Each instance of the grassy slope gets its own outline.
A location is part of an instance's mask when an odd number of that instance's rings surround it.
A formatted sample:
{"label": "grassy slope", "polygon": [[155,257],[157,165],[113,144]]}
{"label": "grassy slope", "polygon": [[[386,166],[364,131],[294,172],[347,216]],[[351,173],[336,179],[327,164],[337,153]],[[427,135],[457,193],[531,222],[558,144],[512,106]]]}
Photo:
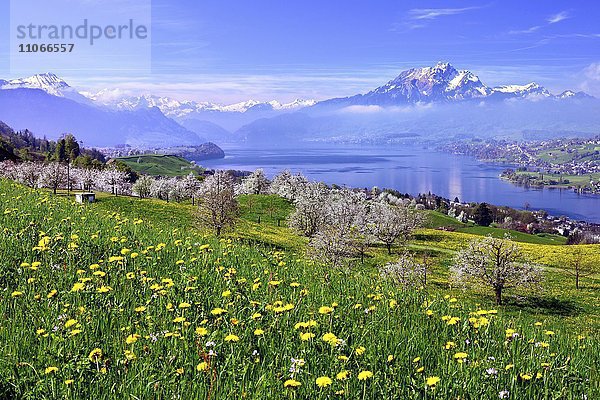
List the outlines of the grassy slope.
{"label": "grassy slope", "polygon": [[458,232],[467,233],[484,236],[490,236],[498,238],[502,238],[507,234],[511,236],[515,241],[519,242],[537,244],[555,244],[559,245],[566,244],[566,238],[559,235],[545,234],[532,235],[516,231],[493,227],[483,227],[475,225],[471,223],[466,224],[462,223],[451,217],[435,211],[428,211],[428,217],[425,224],[425,228],[450,228]]}
{"label": "grassy slope", "polygon": [[172,176],[183,176],[188,174],[191,172],[197,173],[197,170],[195,169],[193,164],[181,157],[170,155],[140,155],[142,156],[119,157],[118,160],[124,163],[137,172],[149,175]]}
{"label": "grassy slope", "polygon": [[[588,185],[590,183],[590,179],[597,181],[600,179],[600,173],[581,175],[577,175],[555,174],[543,173],[543,180],[544,184],[553,187],[560,188],[564,188],[581,185],[582,186]],[[523,171],[518,171],[517,174],[537,178],[541,175],[540,174],[531,172]],[[555,184],[551,185],[550,180],[558,182],[562,179],[563,180],[567,180],[570,182],[563,184]]]}
{"label": "grassy slope", "polygon": [[[563,237],[552,235],[547,237],[494,228],[473,226],[461,223],[452,218],[436,212],[428,212],[429,216],[425,229],[419,230],[408,246],[419,258],[426,254],[432,264],[433,273],[429,280],[436,290],[451,290],[448,281],[448,268],[456,251],[463,247],[470,240],[489,235],[502,238],[506,232],[521,244],[524,254],[531,260],[545,266],[547,271],[543,288],[529,298],[508,295],[509,301],[507,312],[517,314],[525,310],[532,316],[561,323],[572,319],[574,326],[583,324],[600,329],[600,302],[597,297],[600,287],[600,274],[583,279],[582,290],[575,290],[573,277],[563,271],[565,266],[556,261],[562,251],[577,252],[580,247],[597,248],[593,246],[561,246]],[[275,196],[242,196],[240,200],[241,219],[235,231],[229,233],[229,237],[242,240],[252,244],[261,244],[280,249],[289,250],[302,254],[308,242],[306,238],[298,236],[285,225],[285,219],[293,207],[289,202]],[[137,199],[104,195],[98,206],[110,210],[118,210],[139,217],[153,218],[158,225],[175,223],[183,227],[193,221],[194,207],[190,205],[170,204],[157,200],[143,200],[144,206],[139,208]],[[368,254],[365,265],[369,269],[396,260],[398,249],[390,257],[383,246],[374,246]],[[473,289],[465,292],[456,289],[452,292],[477,302],[489,303],[494,300],[488,291]],[[459,230],[455,232],[442,231],[434,228],[453,226]],[[353,260],[352,265],[359,266],[358,260]],[[261,222],[257,223],[259,214]]]}
{"label": "grassy slope", "polygon": [[[307,359],[298,398],[326,398],[335,389],[344,388],[350,398],[496,398],[499,390],[508,389],[515,398],[571,398],[597,393],[585,388],[597,379],[598,341],[585,341],[587,347],[579,347],[573,335],[599,330],[598,277],[584,280],[584,290],[576,291],[557,266],[548,267],[546,289],[527,297],[509,296],[509,304],[491,318],[489,327],[474,333],[467,319],[476,302],[491,308],[489,294],[448,288],[447,267],[455,250],[476,235],[424,228],[409,246],[432,253],[435,264],[427,291],[402,292],[379,276],[374,266],[391,259],[382,248],[373,248],[365,265],[356,264],[350,271],[327,270],[303,260],[304,241],[276,222],[291,209],[285,201],[277,205],[280,215],[270,209],[274,199],[258,196],[249,208],[248,197],[242,197],[242,221],[230,238],[216,241],[193,225],[194,206],[101,195],[97,204],[76,207],[42,192],[32,192],[14,185],[0,187],[0,224],[5,230],[0,255],[9,272],[21,261],[42,260],[37,283],[27,284],[29,273],[4,275],[3,284],[14,279],[0,302],[5,321],[0,327],[0,383],[9,381],[36,398],[107,398],[106,388],[143,397],[170,397],[174,393],[194,393],[200,398],[238,398],[246,391],[248,398],[286,397],[282,389],[291,356]],[[122,267],[102,264],[101,269],[108,272],[106,282],[115,288],[113,294],[68,293],[78,275],[73,272],[128,247],[136,251],[161,242],[167,243],[162,253],[151,252]],[[217,341],[216,380],[195,371],[201,349],[193,343],[193,328],[205,317],[211,334],[206,340]],[[37,327],[51,328],[60,313],[79,319],[84,333],[74,339],[53,334],[50,339],[35,339]],[[124,279],[125,270],[141,274],[143,269],[156,282],[171,276],[177,284],[156,299],[143,281]],[[167,311],[167,302],[177,303],[189,299],[195,307],[184,313],[192,324],[189,330],[179,329],[171,320],[184,310]],[[323,375],[334,376],[341,368],[352,371],[348,383],[335,382],[331,391],[315,389],[314,378]],[[307,319],[317,319],[316,338],[308,343],[299,341],[293,324]],[[92,347],[101,347],[111,362],[106,374],[99,374],[86,358]],[[38,241],[40,229],[58,237],[52,251],[38,255],[29,250]],[[542,372],[543,380],[520,384],[517,373],[540,371],[539,362],[550,362],[550,372]],[[295,302],[294,312],[277,317],[264,306],[277,300]],[[319,339],[328,330],[347,340],[348,349],[334,350]],[[545,253],[566,247],[523,243],[524,249],[544,262]],[[229,308],[229,316],[239,318],[239,325],[205,315],[216,305]],[[170,331],[182,334],[183,340],[160,338],[156,345],[142,336],[148,332]],[[58,288],[57,300],[34,301],[32,294],[41,288],[42,293]],[[504,329],[515,328],[524,339],[504,345]],[[443,378],[435,391],[424,391],[424,378],[433,375]],[[454,352],[465,350],[469,355],[468,369],[452,360]],[[123,348],[134,350],[140,359],[122,366]],[[77,255],[60,249],[59,243],[78,239]],[[263,318],[254,322],[249,316],[258,309],[247,306],[247,300],[258,301]],[[356,379],[359,370],[371,369],[376,377],[364,383]],[[238,279],[261,280],[263,285],[254,293]],[[439,319],[443,315],[459,315],[461,324],[452,327]],[[133,331],[143,334],[138,343],[125,346],[124,337]],[[338,303],[332,317],[317,313],[319,306]],[[230,331],[242,336],[239,344],[226,344],[222,338]],[[131,308],[146,303],[149,320],[140,317]],[[500,371],[497,379],[485,378],[485,368],[493,366]],[[550,341],[550,349],[537,349],[526,341]],[[268,331],[262,340],[251,334],[257,325]],[[418,373],[412,359],[420,355],[425,374]],[[57,374],[43,375],[46,365],[59,365]],[[335,360],[338,352],[352,356],[347,364]],[[424,316],[424,297],[434,312],[433,317]],[[352,355],[352,348],[365,345],[365,356]],[[47,268],[55,262],[64,265],[64,274]],[[14,288],[24,289],[23,298],[9,298]],[[449,351],[443,349],[447,339],[459,344],[457,348]],[[71,377],[77,379],[72,389],[67,389],[62,380]],[[247,355],[256,347],[262,356],[257,361]],[[220,292],[228,288],[234,292],[231,298],[223,299]],[[454,304],[443,298],[446,293],[461,299]],[[14,370],[15,360],[33,365]],[[234,279],[224,277],[230,267],[236,268]],[[543,335],[544,328],[558,332],[554,338]],[[195,247],[203,242],[211,246],[206,253]],[[390,308],[387,302],[398,299],[402,307]],[[267,285],[268,280],[284,282],[275,288]],[[237,238],[252,239],[249,247],[239,242]],[[281,254],[268,250],[274,245],[286,252]],[[298,297],[298,289],[306,288],[309,295]],[[179,377],[174,369],[185,366],[185,373]],[[94,276],[91,285],[100,285],[103,280]],[[297,281],[302,285],[296,290],[288,284]],[[511,363],[516,368],[505,372],[504,365]],[[388,353],[395,356],[394,362],[386,362]],[[134,225],[134,218],[143,218],[141,225]],[[542,321],[543,328],[534,327],[534,321]],[[199,263],[192,262],[191,256],[200,257]],[[191,284],[198,290],[182,290]],[[30,229],[30,220],[37,221],[34,229]],[[126,239],[125,245],[112,240]],[[175,263],[183,258],[183,268]],[[475,345],[464,346],[466,339]],[[369,314],[363,308],[374,307]]]}

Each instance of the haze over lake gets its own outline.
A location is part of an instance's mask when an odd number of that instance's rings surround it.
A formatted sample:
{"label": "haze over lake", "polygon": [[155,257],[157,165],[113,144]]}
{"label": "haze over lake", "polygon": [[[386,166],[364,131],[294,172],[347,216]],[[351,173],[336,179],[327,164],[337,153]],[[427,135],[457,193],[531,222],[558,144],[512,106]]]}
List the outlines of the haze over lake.
{"label": "haze over lake", "polygon": [[500,173],[509,166],[481,162],[471,157],[455,155],[415,146],[316,145],[311,147],[293,148],[225,148],[226,158],[206,161],[199,163],[207,168],[246,170],[261,168],[271,177],[285,169],[302,173],[311,179],[351,187],[367,187],[392,188],[404,193],[416,194],[430,192],[452,199],[457,197],[464,202],[484,202],[524,209],[527,202],[531,209],[543,209],[554,215],[565,215],[575,219],[600,223],[600,196],[577,194],[570,190],[524,188],[499,179]]}

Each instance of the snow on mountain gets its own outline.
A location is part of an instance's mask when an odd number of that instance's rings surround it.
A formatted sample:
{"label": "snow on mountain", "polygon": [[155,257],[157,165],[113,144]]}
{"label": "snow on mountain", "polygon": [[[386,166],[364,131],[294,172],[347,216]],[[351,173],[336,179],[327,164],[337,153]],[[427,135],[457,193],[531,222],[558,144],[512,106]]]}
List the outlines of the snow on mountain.
{"label": "snow on mountain", "polygon": [[493,92],[502,94],[507,95],[511,95],[517,97],[525,98],[534,96],[539,97],[553,97],[553,95],[545,88],[534,82],[524,85],[508,85],[500,86],[493,88]]}
{"label": "snow on mountain", "polygon": [[38,74],[27,78],[14,79],[9,81],[3,81],[1,89],[13,89],[20,88],[39,89],[43,90],[49,94],[60,97],[64,97],[64,92],[72,89],[64,80],[52,73],[46,73],[42,74]]}
{"label": "snow on mountain", "polygon": [[316,104],[316,100],[309,100],[297,99],[289,103],[281,103],[275,100],[264,102],[252,100],[226,105],[208,102],[198,102],[187,100],[181,101],[170,98],[151,95],[131,96],[118,89],[105,89],[96,93],[82,92],[88,98],[99,104],[122,110],[130,110],[155,107],[159,108],[166,116],[174,118],[184,118],[194,113],[214,112],[237,113],[244,113],[249,111],[266,110],[289,110],[298,109]]}
{"label": "snow on mountain", "polygon": [[267,104],[271,105],[267,102],[268,103],[261,103],[260,101],[254,100],[249,100],[247,101],[246,101],[229,105],[222,106],[220,107],[220,111],[227,112],[245,112],[249,110],[250,108],[255,107],[262,104]]}
{"label": "snow on mountain", "polygon": [[560,94],[556,96],[559,99],[581,98],[591,98],[593,97],[584,92],[583,91],[575,92],[571,90],[565,90]]}
{"label": "snow on mountain", "polygon": [[37,89],[42,90],[47,93],[54,96],[67,98],[84,103],[89,103],[86,97],[77,92],[77,91],[66,83],[63,79],[52,73],[45,73],[41,74],[37,74],[29,77],[10,80],[0,80],[0,90],[21,89]]}
{"label": "snow on mountain", "polygon": [[424,102],[458,100],[485,97],[491,94],[491,89],[484,85],[476,75],[466,70],[458,70],[448,63],[440,62],[432,67],[414,68],[404,71],[397,77],[386,84],[364,95],[362,99],[370,101],[374,100],[387,103],[399,100],[411,103]]}
{"label": "snow on mountain", "polygon": [[289,103],[282,104],[278,102],[274,101],[270,102],[274,109],[279,110],[285,110],[296,109],[313,106],[318,102],[315,100],[296,99]]}
{"label": "snow on mountain", "polygon": [[[523,99],[534,100],[549,98],[558,100],[570,97],[568,93],[564,95],[554,96],[545,88],[536,83],[531,83],[524,85],[509,85],[494,87],[487,86],[471,71],[457,69],[447,62],[440,62],[431,67],[414,68],[401,72],[397,77],[383,85],[365,94],[350,97],[327,100],[322,104],[337,105],[373,105],[382,106],[421,103],[446,102],[465,100]],[[583,96],[577,94],[578,98]]]}

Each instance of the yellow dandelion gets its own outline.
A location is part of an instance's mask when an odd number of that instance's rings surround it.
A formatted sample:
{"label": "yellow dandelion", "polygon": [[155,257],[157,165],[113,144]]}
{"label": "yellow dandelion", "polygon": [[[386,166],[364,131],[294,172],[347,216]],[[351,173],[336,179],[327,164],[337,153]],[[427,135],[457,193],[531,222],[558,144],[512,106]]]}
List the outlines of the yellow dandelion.
{"label": "yellow dandelion", "polygon": [[333,313],[333,308],[331,307],[325,306],[321,306],[318,311],[321,314],[326,315],[331,313],[332,311]]}
{"label": "yellow dandelion", "polygon": [[208,363],[203,361],[204,362],[200,362],[196,367],[196,370],[199,372],[209,371],[209,367]]}
{"label": "yellow dandelion", "polygon": [[315,382],[318,387],[323,388],[331,385],[332,383],[332,379],[326,376],[320,376],[322,377],[318,377]]}
{"label": "yellow dandelion", "polygon": [[216,308],[212,310],[211,313],[214,316],[218,316],[228,312],[226,310],[222,308]]}
{"label": "yellow dandelion", "polygon": [[132,344],[136,342],[138,340],[139,336],[140,335],[134,334],[130,334],[132,335],[127,336],[126,340],[125,340],[127,344]]}
{"label": "yellow dandelion", "polygon": [[338,344],[338,339],[336,335],[330,332],[323,335],[322,340],[328,343],[333,346]]}
{"label": "yellow dandelion", "polygon": [[199,336],[206,336],[208,334],[208,330],[206,328],[202,327],[198,327],[195,329],[195,333]]}
{"label": "yellow dandelion", "polygon": [[99,348],[95,348],[89,353],[88,358],[91,362],[97,363],[102,357],[103,354],[101,349]]}
{"label": "yellow dandelion", "polygon": [[440,378],[436,376],[431,376],[426,378],[426,385],[430,387],[434,387],[440,382]]}
{"label": "yellow dandelion", "polygon": [[523,381],[528,381],[532,379],[532,375],[524,373],[522,373],[521,372],[520,377]]}
{"label": "yellow dandelion", "polygon": [[46,367],[44,371],[45,374],[50,374],[58,371],[59,369],[57,367],[53,366],[48,366],[50,367]]}
{"label": "yellow dandelion", "polygon": [[298,381],[293,379],[289,379],[284,382],[284,387],[287,388],[296,388],[300,386],[301,386],[301,382]]}
{"label": "yellow dandelion", "polygon": [[230,334],[226,336],[224,340],[227,342],[237,342],[241,339],[236,335],[232,334]]}
{"label": "yellow dandelion", "polygon": [[364,381],[373,377],[373,373],[370,371],[367,370],[360,372],[357,377],[358,379]]}
{"label": "yellow dandelion", "polygon": [[77,324],[79,322],[75,319],[70,319],[65,322],[65,328],[69,328]]}
{"label": "yellow dandelion", "polygon": [[349,372],[350,371],[342,370],[336,374],[336,379],[339,380],[346,380],[348,378]]}
{"label": "yellow dandelion", "polygon": [[307,341],[315,337],[315,334],[310,332],[306,332],[304,333],[300,333],[300,339],[303,341]]}
{"label": "yellow dandelion", "polygon": [[85,284],[86,283],[78,282],[74,284],[71,290],[71,292],[77,292],[81,291],[85,288]]}

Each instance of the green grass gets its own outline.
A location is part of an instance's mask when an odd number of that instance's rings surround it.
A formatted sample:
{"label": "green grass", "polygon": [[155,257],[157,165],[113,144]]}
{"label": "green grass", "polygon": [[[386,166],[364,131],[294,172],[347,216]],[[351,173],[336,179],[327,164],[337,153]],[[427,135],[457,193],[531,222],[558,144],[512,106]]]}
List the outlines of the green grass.
{"label": "green grass", "polygon": [[490,236],[498,238],[502,238],[508,234],[517,242],[540,244],[555,244],[559,245],[566,244],[567,241],[565,237],[559,235],[545,234],[541,234],[533,235],[516,231],[493,227],[484,227],[475,225],[472,223],[463,223],[447,215],[434,211],[426,211],[427,216],[424,227],[434,229],[447,229],[460,232],[483,236]]}
{"label": "green grass", "polygon": [[567,243],[567,238],[563,236],[550,234],[538,234],[534,235],[512,230],[492,227],[472,226],[464,227],[457,229],[458,232],[468,233],[483,236],[491,236],[497,238],[502,238],[506,235],[511,236],[514,241],[526,243],[549,245],[563,245]]}
{"label": "green grass", "polygon": [[547,186],[567,188],[568,187],[575,187],[579,186],[584,187],[589,185],[591,180],[597,181],[600,180],[600,173],[581,175],[552,174],[546,173],[541,174],[532,172],[522,171],[518,171],[516,174],[536,178],[540,182]]}
{"label": "green grass", "polygon": [[[429,285],[422,289],[406,290],[381,277],[374,265],[391,258],[380,245],[371,249],[366,265],[355,263],[351,269],[333,269],[315,264],[304,256],[305,241],[280,223],[292,206],[278,198],[241,197],[241,219],[235,231],[220,239],[196,227],[192,205],[100,195],[96,204],[80,205],[67,198],[0,180],[0,261],[0,313],[0,398],[57,399],[167,398],[212,399],[247,398],[316,399],[339,398],[334,392],[345,391],[342,398],[361,399],[408,398],[412,399],[497,398],[500,390],[508,390],[517,399],[597,399],[600,346],[598,340],[598,278],[586,279],[583,290],[576,292],[558,266],[547,267],[545,289],[536,293],[509,293],[507,307],[495,308],[486,292],[450,288],[447,281],[448,266],[455,250],[475,235],[424,228],[409,245],[414,251],[435,253]],[[302,385],[296,389],[284,388],[293,358],[306,360],[301,373],[292,375]],[[546,257],[550,250],[568,247],[523,243],[524,248]],[[334,347],[321,339],[329,332],[344,341]],[[322,375],[332,378],[332,385],[321,389],[314,381]],[[426,377],[440,377],[435,389],[426,386]],[[99,347],[102,356],[90,361],[90,352]],[[457,363],[455,354],[466,352],[466,363]],[[507,341],[506,329],[514,329],[519,335]],[[348,380],[336,380],[336,373],[348,371]],[[357,379],[364,370],[374,374],[365,381]],[[313,320],[316,326],[304,328],[296,324]],[[217,308],[227,309],[224,315],[212,315]],[[496,368],[498,376],[488,376],[488,368]],[[269,211],[273,202],[277,202],[278,213]],[[240,341],[226,341],[233,334]]]}
{"label": "green grass", "polygon": [[117,160],[124,163],[138,173],[157,176],[183,176],[187,175],[191,172],[197,174],[199,170],[196,166],[189,161],[181,157],[170,155],[141,155],[139,156],[119,157]]}
{"label": "green grass", "polygon": [[424,226],[428,228],[462,228],[467,226],[467,224],[461,222],[454,218],[442,213],[435,211],[427,211],[427,217]]}

